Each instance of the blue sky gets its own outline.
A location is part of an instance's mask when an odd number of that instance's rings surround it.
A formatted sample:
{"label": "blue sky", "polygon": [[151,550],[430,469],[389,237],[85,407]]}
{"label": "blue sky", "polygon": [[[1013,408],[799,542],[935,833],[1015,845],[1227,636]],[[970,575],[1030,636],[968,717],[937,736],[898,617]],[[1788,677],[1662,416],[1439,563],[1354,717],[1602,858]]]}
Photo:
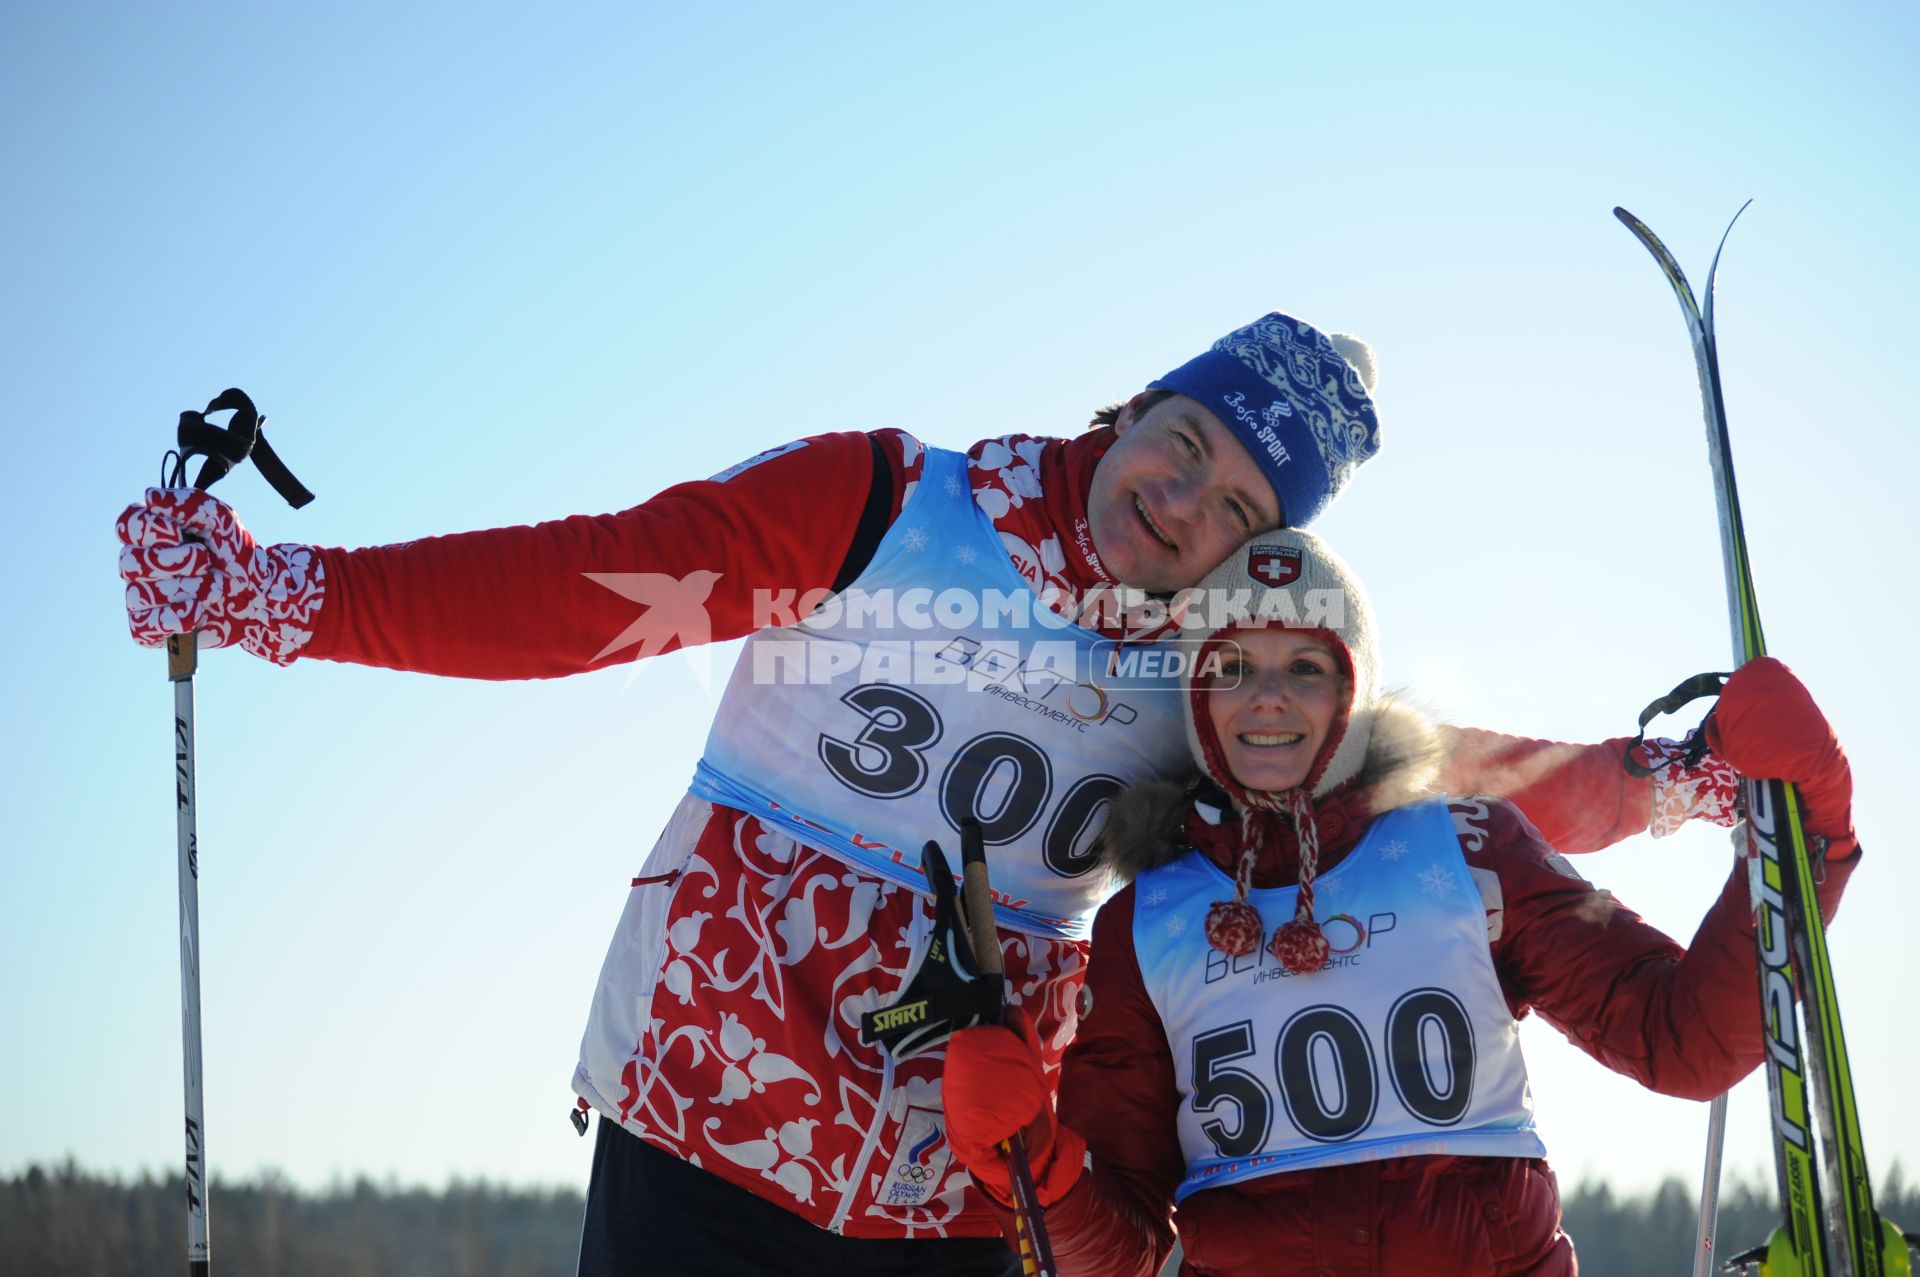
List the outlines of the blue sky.
{"label": "blue sky", "polygon": [[[1457,721],[1573,740],[1613,735],[1680,676],[1726,664],[1725,607],[1691,361],[1665,284],[1608,210],[1621,202],[1659,229],[1698,280],[1732,210],[1756,197],[1725,255],[1720,305],[1725,380],[1768,638],[1817,691],[1857,761],[1857,820],[1870,853],[1832,938],[1873,1163],[1920,1156],[1905,934],[1920,875],[1904,842],[1914,616],[1896,537],[1914,464],[1914,11],[1908,5],[1491,7],[1055,6],[180,6],[15,4],[0,15],[0,409],[16,475],[0,505],[13,662],[0,781],[6,811],[0,949],[8,1012],[0,1075],[0,1170],[69,1154],[102,1171],[176,1165],[180,1104],[168,693],[161,657],[126,640],[110,524],[157,472],[177,412],[239,383],[264,406],[278,449],[320,500],[292,513],[250,472],[222,486],[261,540],[354,545],[622,507],[784,440],[822,430],[902,426],[949,447],[1003,432],[1065,433],[1239,323],[1275,307],[1366,336],[1379,350],[1384,451],[1319,527],[1365,578],[1380,610],[1386,675]],[[564,1123],[576,1041],[623,890],[689,775],[729,650],[554,683],[481,684],[213,653],[200,678],[203,926],[209,1152],[217,1173],[279,1166],[304,1184],[353,1173],[585,1183],[588,1149]],[[1565,1180],[1603,1175],[1627,1190],[1697,1171],[1705,1107],[1645,1096],[1533,1023],[1526,1033],[1544,1135]],[[1725,835],[1695,831],[1586,858],[1583,870],[1684,940],[1726,872]],[[1736,1093],[1730,1161],[1742,1173],[1766,1167],[1764,1087]]]}

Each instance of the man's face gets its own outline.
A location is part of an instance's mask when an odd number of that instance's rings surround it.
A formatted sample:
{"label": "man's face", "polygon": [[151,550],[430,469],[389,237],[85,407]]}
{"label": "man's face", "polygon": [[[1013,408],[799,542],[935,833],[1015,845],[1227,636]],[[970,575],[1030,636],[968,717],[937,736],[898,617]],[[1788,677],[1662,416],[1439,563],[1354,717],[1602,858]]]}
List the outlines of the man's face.
{"label": "man's face", "polygon": [[1118,437],[1095,468],[1088,501],[1088,521],[1094,548],[1110,573],[1121,582],[1161,595],[1192,586],[1251,535],[1278,527],[1280,512],[1275,494],[1259,465],[1217,417],[1196,401],[1176,394],[1138,412],[1139,396],[1122,411],[1114,426]]}

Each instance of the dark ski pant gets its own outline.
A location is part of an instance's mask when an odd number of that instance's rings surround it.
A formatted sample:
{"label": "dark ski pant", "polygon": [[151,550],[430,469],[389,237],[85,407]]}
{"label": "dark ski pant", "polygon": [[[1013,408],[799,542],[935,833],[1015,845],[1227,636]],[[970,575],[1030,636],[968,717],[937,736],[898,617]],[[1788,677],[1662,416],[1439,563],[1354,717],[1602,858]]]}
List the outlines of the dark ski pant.
{"label": "dark ski pant", "polygon": [[655,1274],[712,1274],[718,1277],[869,1277],[1018,1277],[1021,1263],[1002,1239],[848,1239],[815,1226],[781,1208],[655,1148],[604,1117],[599,1121],[580,1249],[578,1277],[651,1277]]}

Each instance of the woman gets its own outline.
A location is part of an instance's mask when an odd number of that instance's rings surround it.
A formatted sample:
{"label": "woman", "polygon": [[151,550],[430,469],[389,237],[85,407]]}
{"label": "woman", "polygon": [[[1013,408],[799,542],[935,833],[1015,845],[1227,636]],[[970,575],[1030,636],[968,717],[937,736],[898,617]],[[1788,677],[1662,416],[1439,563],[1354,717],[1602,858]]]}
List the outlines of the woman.
{"label": "woman", "polygon": [[[1061,1272],[1152,1275],[1171,1249],[1177,1217],[1186,1273],[1572,1274],[1577,1268],[1533,1116],[1516,1021],[1535,1010],[1603,1064],[1665,1094],[1708,1099],[1762,1061],[1755,951],[1744,864],[1736,867],[1686,950],[1584,880],[1503,800],[1432,796],[1432,730],[1414,711],[1375,691],[1376,646],[1366,599],[1345,566],[1309,534],[1287,531],[1256,537],[1206,580],[1204,600],[1246,590],[1252,621],[1210,633],[1185,692],[1188,737],[1200,775],[1189,787],[1130,791],[1103,836],[1117,868],[1136,877],[1097,917],[1082,1021],[1063,1063],[1057,1116],[1049,1109],[1039,1045],[1027,1023],[962,1031],[950,1042],[943,1094],[953,1148],[992,1197],[1010,1201],[999,1140],[1022,1130]],[[1821,907],[1829,915],[1857,859],[1848,764],[1819,710],[1784,665],[1763,659],[1733,676],[1706,728],[1714,752],[1745,775],[1793,780],[1823,873]]]}

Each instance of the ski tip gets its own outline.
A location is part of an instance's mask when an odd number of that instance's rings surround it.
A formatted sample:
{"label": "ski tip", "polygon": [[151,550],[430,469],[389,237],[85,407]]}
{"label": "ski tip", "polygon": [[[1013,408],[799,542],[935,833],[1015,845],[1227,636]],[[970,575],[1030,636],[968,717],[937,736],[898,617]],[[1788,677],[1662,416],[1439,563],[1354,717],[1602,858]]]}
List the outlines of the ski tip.
{"label": "ski tip", "polygon": [[1709,271],[1706,298],[1705,321],[1710,341],[1713,329],[1712,320],[1714,298],[1717,291],[1717,275],[1720,258],[1733,228],[1747,208],[1754,202],[1750,196],[1740,207],[1728,224],[1716,249]]}
{"label": "ski tip", "polygon": [[[1726,229],[1723,233],[1719,247],[1723,248],[1727,238],[1734,226],[1747,209],[1755,200],[1750,196],[1739,208],[1730,220]],[[1719,255],[1719,249],[1717,247],[1715,257],[1716,263]]]}
{"label": "ski tip", "polygon": [[[1663,243],[1647,224],[1622,206],[1616,206],[1613,211],[1616,218],[1659,259],[1668,260],[1670,256]],[[1677,261],[1674,265],[1677,270]]]}
{"label": "ski tip", "polygon": [[1644,221],[1622,206],[1614,206],[1613,213],[1616,219],[1637,235],[1658,239]]}
{"label": "ski tip", "polygon": [[1666,246],[1647,224],[1623,207],[1617,206],[1613,210],[1616,217],[1656,258],[1671,274],[1684,280],[1684,274]]}

